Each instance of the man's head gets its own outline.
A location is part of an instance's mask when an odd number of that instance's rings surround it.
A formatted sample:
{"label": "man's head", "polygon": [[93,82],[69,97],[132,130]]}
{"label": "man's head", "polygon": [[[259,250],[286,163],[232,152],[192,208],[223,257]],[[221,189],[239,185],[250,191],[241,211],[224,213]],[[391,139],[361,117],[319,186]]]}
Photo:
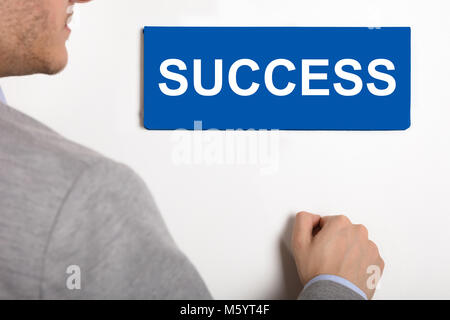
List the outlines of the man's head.
{"label": "man's head", "polygon": [[89,2],[91,0],[0,0],[0,77],[16,75],[25,75],[37,73],[54,74],[62,70],[67,64],[68,56],[65,44],[71,32],[66,23],[71,15],[71,9],[75,3]]}

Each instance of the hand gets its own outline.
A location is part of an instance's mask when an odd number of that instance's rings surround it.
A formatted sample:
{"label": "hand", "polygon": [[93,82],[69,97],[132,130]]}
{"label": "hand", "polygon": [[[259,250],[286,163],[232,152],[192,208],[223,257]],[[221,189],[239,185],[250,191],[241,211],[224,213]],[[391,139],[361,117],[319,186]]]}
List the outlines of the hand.
{"label": "hand", "polygon": [[384,263],[374,242],[368,240],[368,230],[362,225],[353,225],[346,216],[335,216],[321,217],[304,211],[297,214],[293,232],[292,245],[299,276],[303,285],[316,276],[323,274],[328,274],[342,277],[356,285],[366,294],[369,299],[373,297],[375,290],[374,286],[369,287],[366,282],[371,275],[367,271],[368,267],[374,265],[380,268],[380,277],[384,269]]}

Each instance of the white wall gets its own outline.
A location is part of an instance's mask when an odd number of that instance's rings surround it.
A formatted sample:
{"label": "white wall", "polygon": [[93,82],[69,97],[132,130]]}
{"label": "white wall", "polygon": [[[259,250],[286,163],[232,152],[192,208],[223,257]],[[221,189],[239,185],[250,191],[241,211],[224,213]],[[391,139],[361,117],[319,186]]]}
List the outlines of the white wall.
{"label": "white wall", "polygon": [[[271,0],[128,0],[97,0],[90,4],[76,8],[75,27],[69,43],[71,59],[66,71],[54,77],[38,76],[0,80],[8,100],[13,106],[42,121],[71,139],[98,150],[108,156],[128,164],[144,177],[153,193],[175,239],[197,266],[216,298],[282,298],[295,296],[295,270],[282,249],[281,239],[289,217],[298,210],[308,210],[322,214],[344,213],[358,223],[366,224],[374,241],[378,243],[386,264],[385,274],[376,298],[450,298],[450,143],[450,86],[450,6],[448,1],[390,0],[370,1],[364,0]],[[333,26],[411,26],[413,39],[412,128],[404,132],[281,132],[279,139],[279,170],[275,174],[263,175],[258,165],[175,165],[172,155],[174,144],[171,132],[151,132],[140,128],[141,80],[141,28],[146,25]],[[239,139],[249,139],[244,133]]]}

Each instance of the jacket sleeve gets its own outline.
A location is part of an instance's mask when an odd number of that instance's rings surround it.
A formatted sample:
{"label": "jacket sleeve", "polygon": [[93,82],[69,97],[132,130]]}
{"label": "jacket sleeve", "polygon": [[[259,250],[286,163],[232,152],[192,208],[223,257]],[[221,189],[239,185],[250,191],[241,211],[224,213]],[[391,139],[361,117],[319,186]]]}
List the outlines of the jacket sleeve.
{"label": "jacket sleeve", "polygon": [[322,280],[313,283],[301,292],[299,296],[299,300],[365,300],[362,296],[357,293],[349,288],[341,284],[328,280]]}
{"label": "jacket sleeve", "polygon": [[188,259],[178,248],[171,237],[150,193],[142,180],[130,169],[123,165],[105,159],[85,170],[73,184],[63,202],[49,237],[44,263],[40,294],[42,299],[211,299],[210,293],[197,271]]}

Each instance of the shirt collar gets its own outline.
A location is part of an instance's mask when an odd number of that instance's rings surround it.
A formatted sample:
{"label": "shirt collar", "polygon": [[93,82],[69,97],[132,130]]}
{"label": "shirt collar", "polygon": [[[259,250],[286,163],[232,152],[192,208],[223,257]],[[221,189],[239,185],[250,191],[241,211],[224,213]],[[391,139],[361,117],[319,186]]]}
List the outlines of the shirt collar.
{"label": "shirt collar", "polygon": [[6,104],[6,99],[2,90],[0,86],[0,102],[4,104]]}

